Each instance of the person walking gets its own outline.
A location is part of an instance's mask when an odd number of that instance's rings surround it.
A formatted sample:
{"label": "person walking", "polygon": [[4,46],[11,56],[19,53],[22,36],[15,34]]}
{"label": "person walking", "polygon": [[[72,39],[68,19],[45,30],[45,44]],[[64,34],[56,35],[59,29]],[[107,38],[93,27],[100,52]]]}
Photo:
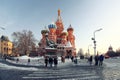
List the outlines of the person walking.
{"label": "person walking", "polygon": [[63,62],[65,62],[65,57],[61,56],[61,62],[65,63]]}
{"label": "person walking", "polygon": [[53,62],[53,58],[51,57],[50,56],[49,61],[50,67],[52,67]]}
{"label": "person walking", "polygon": [[97,54],[94,59],[95,59],[95,66],[98,66],[99,56]]}
{"label": "person walking", "polygon": [[57,57],[58,56],[54,57],[54,66],[57,67],[58,61]]}
{"label": "person walking", "polygon": [[74,58],[75,57],[71,56],[71,60],[73,63],[74,59]]}
{"label": "person walking", "polygon": [[44,63],[45,61],[45,67],[47,67],[48,63],[48,57],[46,55],[45,59]]}
{"label": "person walking", "polygon": [[99,57],[99,66],[102,66],[103,64],[104,57],[105,56],[101,55]]}
{"label": "person walking", "polygon": [[93,57],[94,56],[90,56],[89,58],[89,62],[91,66],[92,65]]}
{"label": "person walking", "polygon": [[28,66],[30,63],[30,59],[28,59]]}
{"label": "person walking", "polygon": [[20,62],[19,61],[18,57],[16,60],[16,63]]}
{"label": "person walking", "polygon": [[75,56],[74,60],[73,60],[76,65],[78,63],[77,58],[77,56]]}

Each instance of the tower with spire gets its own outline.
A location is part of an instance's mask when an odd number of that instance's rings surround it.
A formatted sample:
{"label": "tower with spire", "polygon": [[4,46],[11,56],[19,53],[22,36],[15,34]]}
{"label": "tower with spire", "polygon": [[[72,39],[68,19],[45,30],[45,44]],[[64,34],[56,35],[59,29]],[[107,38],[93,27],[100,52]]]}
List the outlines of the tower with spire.
{"label": "tower with spire", "polygon": [[58,9],[58,14],[57,21],[55,22],[57,27],[56,31],[57,39],[57,43],[60,44],[61,42],[61,36],[60,36],[64,29],[64,27],[61,16],[61,11],[62,10]]}

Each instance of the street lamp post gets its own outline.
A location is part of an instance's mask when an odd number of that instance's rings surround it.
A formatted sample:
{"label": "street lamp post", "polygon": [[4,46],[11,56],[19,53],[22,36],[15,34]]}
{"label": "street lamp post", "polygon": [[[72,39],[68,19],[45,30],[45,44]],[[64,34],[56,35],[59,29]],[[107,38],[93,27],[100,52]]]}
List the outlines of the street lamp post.
{"label": "street lamp post", "polygon": [[92,39],[94,44],[94,57],[96,54],[96,42],[95,38],[95,33],[102,30],[102,28],[95,30],[93,34],[94,36]]}

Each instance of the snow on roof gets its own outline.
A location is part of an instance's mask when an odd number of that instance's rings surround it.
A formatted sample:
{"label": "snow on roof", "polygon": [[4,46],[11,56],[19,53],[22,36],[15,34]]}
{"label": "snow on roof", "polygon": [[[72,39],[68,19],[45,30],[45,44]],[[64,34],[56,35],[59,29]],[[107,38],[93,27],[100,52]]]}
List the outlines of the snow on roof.
{"label": "snow on roof", "polygon": [[58,47],[62,47],[66,45],[62,44],[58,44],[57,48]]}
{"label": "snow on roof", "polygon": [[71,43],[70,42],[69,40],[68,42],[67,42],[65,47],[72,47]]}
{"label": "snow on roof", "polygon": [[57,48],[49,48],[51,47],[47,48],[49,47],[45,48],[45,49],[49,49],[53,50]]}

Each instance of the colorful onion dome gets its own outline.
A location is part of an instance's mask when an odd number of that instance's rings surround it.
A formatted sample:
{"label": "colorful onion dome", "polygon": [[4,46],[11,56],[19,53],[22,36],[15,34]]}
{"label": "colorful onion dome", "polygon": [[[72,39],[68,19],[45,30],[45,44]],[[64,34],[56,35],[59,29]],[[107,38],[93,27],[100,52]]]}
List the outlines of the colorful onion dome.
{"label": "colorful onion dome", "polygon": [[56,24],[52,23],[53,24],[49,24],[48,26],[49,30],[51,28],[55,28],[56,30]]}
{"label": "colorful onion dome", "polygon": [[67,36],[67,32],[63,32],[62,31],[61,36]]}
{"label": "colorful onion dome", "polygon": [[50,32],[47,30],[41,30],[41,34],[45,34]]}
{"label": "colorful onion dome", "polygon": [[67,31],[73,31],[74,30],[71,25],[70,23],[70,25],[67,29]]}

